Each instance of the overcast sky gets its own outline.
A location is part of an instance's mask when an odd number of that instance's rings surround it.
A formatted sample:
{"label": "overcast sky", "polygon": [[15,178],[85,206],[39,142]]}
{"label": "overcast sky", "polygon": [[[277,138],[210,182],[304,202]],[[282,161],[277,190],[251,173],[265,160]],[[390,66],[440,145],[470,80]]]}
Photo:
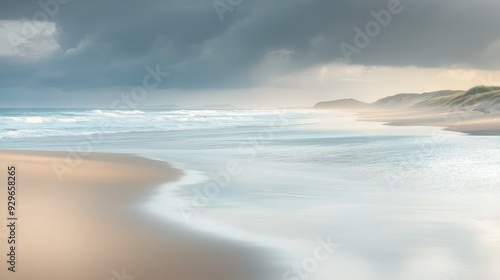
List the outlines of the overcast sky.
{"label": "overcast sky", "polygon": [[134,95],[138,105],[169,104],[191,106],[215,103],[232,103],[238,106],[262,107],[312,105],[319,101],[353,97],[367,102],[401,92],[420,92],[444,89],[463,89],[480,84],[500,84],[500,1],[495,0],[300,0],[41,0],[2,0],[0,10],[0,107],[37,107],[86,106],[109,107],[118,97]]}

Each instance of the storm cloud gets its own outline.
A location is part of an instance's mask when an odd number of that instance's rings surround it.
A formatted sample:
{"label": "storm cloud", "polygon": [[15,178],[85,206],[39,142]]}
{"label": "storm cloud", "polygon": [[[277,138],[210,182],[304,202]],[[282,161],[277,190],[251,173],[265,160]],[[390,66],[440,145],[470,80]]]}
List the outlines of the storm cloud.
{"label": "storm cloud", "polygon": [[[0,56],[0,87],[55,88],[66,91],[74,91],[133,86],[144,76],[146,66],[158,66],[171,74],[168,81],[161,84],[160,88],[200,89],[254,88],[264,85],[275,76],[285,75],[319,65],[331,63],[345,63],[345,55],[340,46],[344,43],[357,48],[357,52],[350,56],[350,64],[373,66],[405,66],[428,67],[459,66],[496,70],[500,69],[500,2],[495,0],[468,1],[464,0],[401,0],[399,13],[392,15],[389,23],[378,31],[363,48],[356,47],[356,27],[363,31],[368,23],[375,20],[373,14],[385,9],[396,0],[274,0],[247,0],[241,1],[213,0],[58,0],[3,0],[0,11],[0,21],[22,23],[24,30],[27,24],[34,24],[33,19],[44,19],[40,12],[46,12],[48,21],[55,23],[56,31],[38,38],[40,44],[53,39],[58,44],[50,53],[35,59],[29,57],[29,50],[16,55]],[[26,31],[19,28],[8,33],[26,37]],[[3,35],[2,44],[12,44],[12,38]]]}

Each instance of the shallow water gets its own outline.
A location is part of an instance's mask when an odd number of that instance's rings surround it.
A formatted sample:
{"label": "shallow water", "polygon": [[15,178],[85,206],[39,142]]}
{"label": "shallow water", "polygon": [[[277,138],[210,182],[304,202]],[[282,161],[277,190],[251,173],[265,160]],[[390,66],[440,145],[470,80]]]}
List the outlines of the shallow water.
{"label": "shallow water", "polygon": [[[144,203],[147,210],[197,230],[205,231],[273,249],[275,262],[284,266],[281,279],[397,279],[500,279],[500,199],[500,137],[469,136],[427,127],[390,127],[378,123],[356,122],[349,114],[326,112],[265,110],[249,111],[200,110],[196,111],[125,111],[91,110],[58,111],[48,110],[6,110],[0,112],[0,139],[3,149],[65,150],[82,156],[89,151],[133,153],[167,161],[187,172],[181,181],[163,186],[157,195]],[[325,239],[335,244],[325,248]]]}

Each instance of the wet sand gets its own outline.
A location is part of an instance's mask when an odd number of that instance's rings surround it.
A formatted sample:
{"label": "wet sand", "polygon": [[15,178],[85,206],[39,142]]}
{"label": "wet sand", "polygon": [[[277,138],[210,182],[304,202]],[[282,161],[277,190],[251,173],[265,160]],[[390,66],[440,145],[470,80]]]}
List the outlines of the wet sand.
{"label": "wet sand", "polygon": [[500,135],[500,112],[496,112],[486,113],[474,111],[420,111],[410,110],[406,111],[384,110],[369,110],[358,113],[358,120],[363,121],[385,122],[389,125],[402,126],[433,126],[444,127],[446,130],[465,133],[473,135]]}
{"label": "wet sand", "polygon": [[[57,280],[62,279],[85,280],[108,279],[147,280],[162,279],[203,280],[267,279],[272,274],[279,273],[279,269],[270,263],[268,252],[255,246],[195,232],[188,227],[168,222],[145,211],[142,206],[154,193],[160,184],[178,179],[183,173],[164,163],[130,155],[114,154],[90,154],[77,166],[64,174],[61,182],[54,171],[53,166],[66,166],[66,152],[36,152],[0,151],[1,180],[2,184],[0,218],[2,225],[0,232],[2,263],[0,267],[0,280]],[[6,207],[5,203],[7,195],[6,185],[7,167],[10,163],[16,165],[18,186],[17,193],[17,249],[15,274],[7,270],[6,255]]]}

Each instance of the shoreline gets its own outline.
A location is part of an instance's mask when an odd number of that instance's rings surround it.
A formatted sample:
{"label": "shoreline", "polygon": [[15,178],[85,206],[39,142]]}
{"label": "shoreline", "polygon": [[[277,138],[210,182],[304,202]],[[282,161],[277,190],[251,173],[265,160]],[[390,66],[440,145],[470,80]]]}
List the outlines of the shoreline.
{"label": "shoreline", "polygon": [[360,121],[377,122],[381,122],[385,125],[396,126],[421,126],[442,127],[444,130],[464,133],[469,135],[482,136],[500,136],[500,112],[492,112],[488,114],[482,112],[472,111],[433,111],[411,110],[407,111],[393,110],[367,110],[365,111],[354,111],[356,114],[356,120]]}
{"label": "shoreline", "polygon": [[[49,280],[68,279],[112,279],[125,274],[139,279],[267,279],[269,273],[278,269],[268,259],[268,252],[261,248],[253,248],[249,245],[198,232],[186,227],[171,223],[144,210],[143,205],[162,184],[175,182],[183,174],[180,170],[172,168],[166,163],[137,156],[124,154],[91,153],[81,164],[65,175],[61,183],[52,169],[53,162],[65,164],[66,152],[25,151],[0,151],[0,163],[3,171],[9,163],[18,167],[19,230],[18,235],[19,245],[17,251],[18,261],[17,272],[8,272],[5,262],[0,268],[1,279]],[[0,210],[1,221],[6,221],[5,209]],[[0,248],[3,253],[7,244],[2,241]],[[0,198],[5,199],[7,194],[2,191]]]}

